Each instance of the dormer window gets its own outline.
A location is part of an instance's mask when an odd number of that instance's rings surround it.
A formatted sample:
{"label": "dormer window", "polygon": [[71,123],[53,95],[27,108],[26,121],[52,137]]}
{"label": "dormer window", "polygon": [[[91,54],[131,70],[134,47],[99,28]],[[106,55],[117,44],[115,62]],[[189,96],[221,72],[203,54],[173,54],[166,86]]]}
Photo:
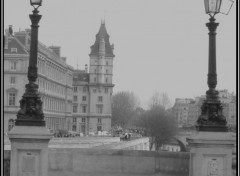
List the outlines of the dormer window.
{"label": "dormer window", "polygon": [[16,80],[16,78],[14,77],[10,77],[10,84],[15,84]]}
{"label": "dormer window", "polygon": [[16,63],[16,61],[12,61],[11,63],[10,61],[10,69],[12,70],[16,70],[17,61]]}
{"label": "dormer window", "polygon": [[98,97],[98,102],[103,102],[103,97],[101,96]]}
{"label": "dormer window", "polygon": [[13,53],[17,53],[17,48],[11,48],[11,52]]}

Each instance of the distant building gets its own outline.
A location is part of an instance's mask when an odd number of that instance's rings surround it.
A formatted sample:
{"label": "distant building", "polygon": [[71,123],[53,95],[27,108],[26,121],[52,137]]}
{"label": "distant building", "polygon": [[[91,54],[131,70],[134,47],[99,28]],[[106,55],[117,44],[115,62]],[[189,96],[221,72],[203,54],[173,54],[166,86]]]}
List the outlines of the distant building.
{"label": "distant building", "polygon": [[228,103],[223,104],[223,115],[226,117],[228,125],[231,127],[236,127],[236,107],[237,109],[236,104],[236,96],[234,96],[230,99],[232,100]]}
{"label": "distant building", "polygon": [[[67,119],[72,117],[72,80],[73,68],[66,63],[66,58],[60,56],[60,47],[56,46],[47,47],[39,42],[38,45],[38,59],[37,63],[38,69],[38,76],[37,83],[39,86],[39,91],[43,104],[43,108],[46,124],[47,127],[54,132],[59,129],[68,129],[67,123]],[[9,131],[13,127],[19,107],[21,98],[25,91],[25,85],[28,83],[27,74],[29,62],[30,40],[31,29],[27,29],[23,31],[12,33],[12,27],[6,30],[6,34],[4,37],[4,131]]]}
{"label": "distant building", "polygon": [[175,117],[176,120],[177,118],[178,127],[181,127],[179,128],[186,126],[188,122],[189,110],[189,104],[194,102],[194,100],[192,99],[184,99],[176,98],[175,101],[175,103],[173,107],[173,113]]}
{"label": "distant building", "polygon": [[112,81],[113,73],[113,59],[115,55],[113,53],[113,45],[110,45],[109,38],[105,25],[105,23],[102,23],[96,37],[95,43],[91,46],[89,71],[87,65],[85,65],[85,70],[74,70],[73,75],[73,114],[71,123],[72,131],[76,131],[80,133],[86,134],[90,134],[97,133],[104,131],[109,131],[111,128],[111,119],[112,115],[111,108],[111,101],[113,89],[114,85]]}
{"label": "distant building", "polygon": [[[173,112],[178,122],[178,126],[181,127],[191,127],[196,125],[196,122],[198,118],[201,114],[201,108],[203,103],[207,96],[203,95],[199,97],[197,97],[193,100],[194,99],[183,99],[177,98],[173,107]],[[230,127],[235,127],[236,125],[236,97],[233,93],[229,93],[226,89],[224,90],[219,90],[219,100],[221,101],[223,108],[223,115],[226,117],[227,123]]]}
{"label": "distant building", "polygon": [[176,152],[180,152],[181,150],[181,149],[178,142],[176,140],[170,139],[166,141],[165,141],[160,148],[162,151]]}
{"label": "distant building", "polygon": [[197,124],[196,123],[196,122],[198,118],[201,114],[201,107],[203,103],[204,99],[205,101],[205,96],[200,96],[202,97],[196,97],[194,101],[192,101],[189,105],[189,110],[187,124],[186,126],[191,127]]}

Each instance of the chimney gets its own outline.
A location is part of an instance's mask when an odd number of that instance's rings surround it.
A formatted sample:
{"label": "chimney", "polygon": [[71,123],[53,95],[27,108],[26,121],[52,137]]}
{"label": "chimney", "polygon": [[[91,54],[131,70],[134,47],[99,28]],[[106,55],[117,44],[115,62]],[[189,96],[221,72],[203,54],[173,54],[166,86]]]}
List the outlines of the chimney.
{"label": "chimney", "polygon": [[88,73],[88,66],[89,65],[85,64],[85,73]]}
{"label": "chimney", "polygon": [[60,51],[61,47],[59,46],[51,46],[48,48],[60,57]]}
{"label": "chimney", "polygon": [[61,58],[66,64],[66,59],[68,58],[64,57],[61,57]]}
{"label": "chimney", "polygon": [[9,29],[6,29],[5,31],[6,35],[4,37],[4,49],[8,49],[8,45],[9,33]]}
{"label": "chimney", "polygon": [[114,44],[112,44],[111,47],[112,50],[114,50]]}
{"label": "chimney", "polygon": [[24,30],[27,32],[26,33],[30,36],[31,36],[31,29],[29,28]]}

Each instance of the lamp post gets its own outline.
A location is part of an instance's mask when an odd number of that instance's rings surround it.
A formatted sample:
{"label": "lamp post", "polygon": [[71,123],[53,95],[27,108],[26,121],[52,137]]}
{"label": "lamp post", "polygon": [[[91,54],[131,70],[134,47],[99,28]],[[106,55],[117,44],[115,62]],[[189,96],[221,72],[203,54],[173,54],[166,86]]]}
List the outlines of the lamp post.
{"label": "lamp post", "polygon": [[42,4],[42,0],[30,0],[30,4],[34,7],[33,14],[28,15],[30,18],[32,23],[31,28],[31,35],[30,54],[29,61],[28,74],[28,78],[29,82],[25,87],[25,92],[20,101],[20,109],[17,114],[17,118],[15,122],[16,127],[17,126],[45,126],[44,115],[42,109],[42,102],[40,98],[40,96],[38,92],[38,85],[36,84],[36,80],[38,76],[37,73],[37,67],[38,45],[38,24],[41,18],[41,15],[37,14],[39,13],[38,9]]}
{"label": "lamp post", "polygon": [[[206,99],[203,103],[202,107],[201,108],[201,114],[198,118],[196,128],[197,126],[197,130],[202,131],[228,132],[228,130],[226,118],[223,116],[222,112],[223,108],[220,101],[218,97],[219,92],[215,89],[217,84],[216,61],[216,30],[219,23],[216,23],[215,20],[214,16],[219,13],[221,13],[220,9],[222,4],[222,0],[204,0],[206,13],[210,15],[209,23],[206,23],[207,28],[208,26],[209,32],[209,45],[208,68],[208,78],[207,82],[208,84],[209,90],[206,91]],[[230,10],[231,6],[229,9]]]}

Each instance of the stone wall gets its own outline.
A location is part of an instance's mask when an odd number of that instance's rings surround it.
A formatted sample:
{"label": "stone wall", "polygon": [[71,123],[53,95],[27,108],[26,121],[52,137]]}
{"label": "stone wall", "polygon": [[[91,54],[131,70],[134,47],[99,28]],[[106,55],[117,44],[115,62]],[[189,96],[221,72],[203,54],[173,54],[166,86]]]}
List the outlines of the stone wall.
{"label": "stone wall", "polygon": [[[99,176],[100,175],[155,175],[162,176],[166,175],[173,176],[177,175],[180,176],[188,176],[189,164],[189,153],[181,152],[165,152],[143,151],[117,150],[101,149],[103,150],[95,149],[75,149],[77,148],[62,149],[58,148],[54,149],[50,148],[49,151],[49,166],[48,170],[49,176],[63,176],[92,175],[96,175],[97,172]],[[5,151],[5,156],[9,156],[9,151]]]}

